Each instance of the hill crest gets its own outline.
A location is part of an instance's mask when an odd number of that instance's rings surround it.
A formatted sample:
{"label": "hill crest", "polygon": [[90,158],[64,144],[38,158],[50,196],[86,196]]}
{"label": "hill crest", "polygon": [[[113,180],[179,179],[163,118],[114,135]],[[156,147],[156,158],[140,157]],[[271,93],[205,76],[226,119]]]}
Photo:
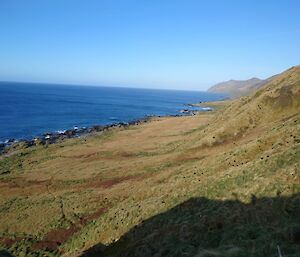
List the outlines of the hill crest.
{"label": "hill crest", "polygon": [[233,80],[233,79],[223,82],[221,82],[213,86],[208,89],[208,92],[222,93],[228,95],[233,98],[236,97],[243,96],[247,95],[252,92],[264,85],[268,80],[264,80],[254,77],[253,78],[246,80]]}

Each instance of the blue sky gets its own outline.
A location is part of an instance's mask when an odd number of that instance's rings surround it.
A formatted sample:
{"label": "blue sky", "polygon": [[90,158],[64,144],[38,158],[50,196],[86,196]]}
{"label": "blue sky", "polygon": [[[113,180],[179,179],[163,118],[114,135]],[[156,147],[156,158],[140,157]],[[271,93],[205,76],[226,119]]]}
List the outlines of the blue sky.
{"label": "blue sky", "polygon": [[300,1],[284,0],[250,0],[212,0],[208,1],[178,0],[97,0],[0,0],[0,81],[25,81],[97,85],[206,90],[211,84],[230,79],[246,79],[254,76],[264,78],[280,72],[291,66],[300,64]]}

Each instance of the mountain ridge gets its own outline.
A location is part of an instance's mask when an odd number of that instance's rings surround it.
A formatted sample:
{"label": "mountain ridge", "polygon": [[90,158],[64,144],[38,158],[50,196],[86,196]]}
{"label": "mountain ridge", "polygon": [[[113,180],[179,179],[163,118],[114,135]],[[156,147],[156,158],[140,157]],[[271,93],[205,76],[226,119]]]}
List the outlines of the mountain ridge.
{"label": "mountain ridge", "polygon": [[230,80],[218,83],[210,87],[207,91],[210,92],[218,93],[222,93],[229,96],[229,97],[234,98],[248,95],[264,85],[270,81],[274,76],[271,77],[266,79],[260,79],[256,77],[251,78],[246,80],[238,80],[230,79]]}

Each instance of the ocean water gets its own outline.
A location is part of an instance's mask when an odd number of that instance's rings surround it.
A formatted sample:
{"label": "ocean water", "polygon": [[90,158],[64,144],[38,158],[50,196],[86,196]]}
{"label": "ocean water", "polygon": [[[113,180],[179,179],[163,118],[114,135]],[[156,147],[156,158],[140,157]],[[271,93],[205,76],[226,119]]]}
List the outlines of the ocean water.
{"label": "ocean water", "polygon": [[70,129],[75,126],[82,127],[88,127],[94,125],[105,125],[120,122],[126,122],[142,118],[148,115],[177,115],[181,109],[189,108],[186,104],[202,101],[219,100],[224,96],[205,92],[141,89],[126,88],[104,87],[60,85],[25,83],[0,82],[0,141],[4,142],[7,139],[29,139],[47,132]]}

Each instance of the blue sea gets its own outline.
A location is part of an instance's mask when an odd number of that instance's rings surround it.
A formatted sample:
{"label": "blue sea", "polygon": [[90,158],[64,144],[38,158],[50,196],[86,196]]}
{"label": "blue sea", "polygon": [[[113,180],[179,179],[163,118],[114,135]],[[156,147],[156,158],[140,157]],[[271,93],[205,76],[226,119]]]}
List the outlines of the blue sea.
{"label": "blue sea", "polygon": [[29,139],[35,136],[39,136],[47,132],[53,132],[61,130],[71,129],[75,126],[80,127],[87,127],[95,125],[105,125],[120,122],[126,122],[143,118],[149,115],[177,115],[181,109],[191,108],[186,104],[204,101],[218,100],[223,98],[223,96],[205,92],[142,89],[128,88],[83,86],[59,85],[27,83],[0,82],[0,141],[3,142],[8,139]]}

